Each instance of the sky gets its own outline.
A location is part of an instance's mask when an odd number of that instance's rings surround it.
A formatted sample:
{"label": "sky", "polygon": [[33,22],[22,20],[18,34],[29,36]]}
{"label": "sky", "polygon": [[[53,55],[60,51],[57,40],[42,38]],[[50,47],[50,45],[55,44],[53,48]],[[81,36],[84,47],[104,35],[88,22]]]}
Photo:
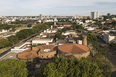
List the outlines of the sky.
{"label": "sky", "polygon": [[76,16],[77,14],[81,16],[90,16],[90,12],[93,11],[99,11],[100,15],[106,15],[107,13],[116,14],[116,0],[0,0],[0,16],[30,16],[28,15],[35,16],[39,16],[40,14],[45,15],[51,15],[68,16]]}

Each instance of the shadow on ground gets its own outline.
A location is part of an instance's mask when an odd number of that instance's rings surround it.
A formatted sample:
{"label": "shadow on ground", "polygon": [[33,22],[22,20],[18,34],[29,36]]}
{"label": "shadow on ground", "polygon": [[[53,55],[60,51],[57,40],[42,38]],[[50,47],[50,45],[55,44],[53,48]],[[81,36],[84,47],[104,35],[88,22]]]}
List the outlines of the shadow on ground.
{"label": "shadow on ground", "polygon": [[113,73],[112,71],[111,77],[116,77],[116,71],[114,71]]}

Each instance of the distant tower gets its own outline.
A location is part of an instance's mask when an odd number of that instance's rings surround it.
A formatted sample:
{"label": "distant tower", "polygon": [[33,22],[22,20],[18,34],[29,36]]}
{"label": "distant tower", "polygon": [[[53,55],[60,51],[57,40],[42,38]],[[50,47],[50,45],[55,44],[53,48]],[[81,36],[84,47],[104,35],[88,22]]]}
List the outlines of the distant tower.
{"label": "distant tower", "polygon": [[82,38],[82,45],[88,46],[87,45],[87,36],[83,35]]}
{"label": "distant tower", "polygon": [[79,15],[75,15],[77,16],[75,17],[79,19]]}
{"label": "distant tower", "polygon": [[99,12],[98,11],[94,11],[92,12],[91,13],[91,19],[94,19],[99,18]]}
{"label": "distant tower", "polygon": [[39,17],[41,21],[43,19],[43,17],[41,13]]}
{"label": "distant tower", "polygon": [[57,20],[58,19],[54,18],[54,27],[56,24]]}
{"label": "distant tower", "polygon": [[107,13],[108,18],[110,16],[112,15],[109,13]]}

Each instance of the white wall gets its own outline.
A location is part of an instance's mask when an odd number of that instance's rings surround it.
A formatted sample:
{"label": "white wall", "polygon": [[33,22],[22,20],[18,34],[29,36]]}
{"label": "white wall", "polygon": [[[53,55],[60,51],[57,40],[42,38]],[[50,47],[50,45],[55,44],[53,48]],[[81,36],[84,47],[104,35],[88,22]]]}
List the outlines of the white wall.
{"label": "white wall", "polygon": [[27,50],[29,48],[25,49],[11,49],[11,52],[20,53]]}
{"label": "white wall", "polygon": [[115,36],[110,36],[109,34],[105,33],[104,32],[103,39],[106,43],[110,43],[111,41],[115,39]]}

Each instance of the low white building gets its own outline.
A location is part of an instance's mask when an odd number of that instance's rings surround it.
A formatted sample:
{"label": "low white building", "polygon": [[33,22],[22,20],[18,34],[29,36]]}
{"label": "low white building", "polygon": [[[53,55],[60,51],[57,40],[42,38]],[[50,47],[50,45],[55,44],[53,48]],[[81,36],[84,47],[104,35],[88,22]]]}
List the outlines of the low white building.
{"label": "low white building", "polygon": [[79,25],[83,24],[83,22],[79,21],[77,21],[76,24]]}
{"label": "low white building", "polygon": [[85,24],[86,23],[92,22],[92,20],[85,20]]}
{"label": "low white building", "polygon": [[52,19],[46,19],[45,22],[54,22],[54,20]]}
{"label": "low white building", "polygon": [[110,34],[105,32],[103,35],[103,39],[106,43],[110,43],[115,40],[116,40],[116,34]]}
{"label": "low white building", "polygon": [[39,20],[37,22],[41,23],[43,21]]}
{"label": "low white building", "polygon": [[52,39],[48,38],[43,39],[37,38],[39,39],[32,40],[32,45],[36,44],[36,45],[40,44],[44,44],[45,45],[50,43],[53,42],[53,37]]}
{"label": "low white building", "polygon": [[5,33],[9,31],[7,30],[2,29],[1,31],[0,29],[0,33]]}
{"label": "low white building", "polygon": [[116,18],[112,18],[112,20],[116,21]]}
{"label": "low white building", "polygon": [[82,40],[77,40],[77,43],[82,45]]}
{"label": "low white building", "polygon": [[56,27],[59,29],[63,29],[65,27]]}
{"label": "low white building", "polygon": [[93,27],[88,27],[87,30],[89,31],[97,29]]}
{"label": "low white building", "polygon": [[65,36],[70,35],[70,33],[63,33],[61,34]]}
{"label": "low white building", "polygon": [[57,31],[57,29],[52,29],[54,30],[50,29],[46,29],[48,30],[44,30],[44,33],[56,33]]}

